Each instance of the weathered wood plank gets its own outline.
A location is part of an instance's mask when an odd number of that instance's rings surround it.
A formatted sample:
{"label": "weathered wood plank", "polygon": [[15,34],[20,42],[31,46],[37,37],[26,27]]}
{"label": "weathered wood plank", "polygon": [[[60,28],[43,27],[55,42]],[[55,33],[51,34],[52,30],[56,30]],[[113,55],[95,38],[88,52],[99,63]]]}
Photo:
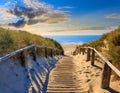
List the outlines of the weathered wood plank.
{"label": "weathered wood plank", "polygon": [[103,61],[107,63],[108,66],[119,76],[120,76],[120,71],[114,66],[104,57],[95,49],[94,50],[97,54]]}
{"label": "weathered wood plank", "polygon": [[23,51],[20,53],[21,65],[24,67],[26,67],[28,60],[28,52],[27,51]]}
{"label": "weathered wood plank", "polygon": [[37,61],[37,47],[34,47],[33,54],[33,60],[36,61]]}
{"label": "weathered wood plank", "polygon": [[51,49],[51,57],[53,57],[53,49]]}
{"label": "weathered wood plank", "polygon": [[113,70],[120,78],[120,71],[113,65],[112,64],[110,60],[108,62],[108,59],[107,59],[94,48],[90,47],[83,47],[86,49],[91,49],[92,50],[92,54],[91,65],[94,65],[95,53],[102,59],[100,60],[103,60],[105,62],[103,71],[101,84],[101,88],[108,88],[110,83],[111,70]]}
{"label": "weathered wood plank", "polygon": [[94,65],[95,57],[95,52],[96,51],[92,50],[91,62],[91,65]]}
{"label": "weathered wood plank", "polygon": [[48,55],[48,52],[46,47],[44,48],[45,50],[45,56],[47,59]]}
{"label": "weathered wood plank", "polygon": [[105,62],[106,62],[109,67],[120,77],[120,71],[114,66],[102,55],[94,48],[90,47],[82,47],[85,48],[89,48],[95,51],[96,54]]}
{"label": "weathered wood plank", "polygon": [[16,51],[9,54],[5,56],[0,58],[0,62],[1,62],[8,59],[13,56],[21,52],[32,48],[36,46],[34,44],[29,46],[28,46],[24,48],[17,50]]}
{"label": "weathered wood plank", "polygon": [[106,62],[104,65],[104,67],[102,75],[101,88],[108,88],[110,84],[110,79],[111,73],[111,69],[107,64]]}
{"label": "weathered wood plank", "polygon": [[90,61],[90,50],[91,49],[87,48],[87,60],[85,61]]}

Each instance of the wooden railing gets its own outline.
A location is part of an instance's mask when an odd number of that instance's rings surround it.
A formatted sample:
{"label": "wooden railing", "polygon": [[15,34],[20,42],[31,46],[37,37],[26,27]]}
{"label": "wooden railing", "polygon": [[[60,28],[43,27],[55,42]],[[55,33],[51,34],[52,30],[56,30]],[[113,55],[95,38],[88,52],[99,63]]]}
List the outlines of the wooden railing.
{"label": "wooden railing", "polygon": [[[39,46],[34,44],[29,46],[28,46],[15,51],[5,56],[0,58],[0,62],[9,62],[9,60],[12,60],[16,62],[20,62],[20,63],[23,68],[28,67],[26,68],[29,73],[28,72],[27,79],[29,76],[29,80],[31,76],[31,78],[32,78],[31,74],[32,75],[34,76],[32,77],[37,77],[38,80],[40,80],[39,83],[40,83],[39,85],[37,81],[37,83],[39,86],[37,87],[42,87],[38,90],[42,92],[39,93],[46,93],[46,89],[48,84],[48,80],[51,69],[55,67],[54,66],[58,60],[58,59],[62,57],[63,54],[64,56],[64,52],[63,51],[58,49],[54,49],[50,47],[43,46]],[[28,65],[28,64],[32,64],[34,66],[30,66],[33,68],[29,68]],[[42,51],[39,50],[43,50],[43,55],[38,54]],[[33,75],[32,72],[30,72],[31,70],[35,72],[34,73]],[[31,84],[31,86],[33,86],[32,83],[32,81],[30,80]],[[31,62],[36,62],[34,63],[29,63]],[[4,73],[6,74],[9,72]],[[32,60],[29,59],[33,58],[32,59]],[[34,80],[35,80],[34,78],[32,79]],[[38,68],[36,67],[37,66],[38,66]],[[14,59],[16,60],[13,60]],[[35,65],[36,64],[36,66]]]}
{"label": "wooden railing", "polygon": [[[31,49],[32,49],[33,58],[36,62],[37,51],[38,49],[42,49],[42,47],[45,51],[44,50],[45,54],[44,52],[46,58],[49,56],[54,57],[52,56],[60,55],[64,55],[64,52],[62,50],[54,49],[50,47],[44,46],[39,46],[34,44],[29,46],[28,46],[15,51],[0,58],[0,62],[4,61],[18,54],[20,54],[20,59],[21,57],[22,63],[21,62],[22,66],[25,66],[26,64],[26,60],[25,60],[27,56],[29,53],[28,51]],[[51,51],[50,55],[48,55],[48,49],[52,50]],[[57,53],[56,54],[56,52],[57,52]]]}
{"label": "wooden railing", "polygon": [[111,70],[113,70],[120,78],[120,72],[116,67],[112,65],[112,61],[107,59],[108,58],[106,58],[101,54],[94,48],[90,47],[83,47],[78,49],[79,53],[85,54],[86,52],[87,54],[87,60],[85,61],[90,61],[91,59],[91,65],[94,65],[95,58],[95,54],[97,54],[100,58],[101,60],[105,62],[102,75],[101,88],[108,88],[110,84],[110,82]]}

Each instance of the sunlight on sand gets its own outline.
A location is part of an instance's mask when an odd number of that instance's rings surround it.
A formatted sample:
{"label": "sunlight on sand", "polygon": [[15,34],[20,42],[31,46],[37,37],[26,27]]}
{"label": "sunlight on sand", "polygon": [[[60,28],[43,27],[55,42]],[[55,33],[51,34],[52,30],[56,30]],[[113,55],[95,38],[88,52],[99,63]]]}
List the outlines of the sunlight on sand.
{"label": "sunlight on sand", "polygon": [[[112,87],[106,90],[100,88],[101,86],[99,85],[101,85],[102,69],[104,64],[103,63],[96,60],[95,62],[95,66],[91,66],[91,62],[90,61],[86,62],[86,53],[85,55],[81,55],[79,54],[75,56],[72,56],[71,54],[75,49],[76,45],[74,44],[65,44],[61,45],[63,46],[66,56],[67,55],[73,58],[73,62],[75,66],[75,71],[76,79],[81,81],[82,82],[84,83],[81,85],[85,86],[83,85],[88,85],[90,89],[90,93],[120,93],[120,92],[117,92],[120,91],[119,82],[115,81],[117,82],[113,82],[112,79],[111,77],[111,82],[110,87]],[[116,89],[117,91],[115,91]]]}

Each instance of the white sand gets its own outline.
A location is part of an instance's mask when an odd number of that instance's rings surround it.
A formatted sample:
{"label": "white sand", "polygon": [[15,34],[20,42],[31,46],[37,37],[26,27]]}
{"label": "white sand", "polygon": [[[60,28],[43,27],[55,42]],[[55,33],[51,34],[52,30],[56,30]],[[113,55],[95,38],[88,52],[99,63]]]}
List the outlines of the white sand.
{"label": "white sand", "polygon": [[57,58],[51,58],[49,57],[48,59],[41,57],[37,57],[37,62],[33,61],[33,60],[32,56],[29,56],[28,63],[26,67],[22,67],[20,63],[22,62],[18,59],[14,59],[12,58],[3,62],[0,63],[0,93],[41,93],[43,88],[43,85],[45,85],[45,82],[46,76],[51,68],[52,68],[54,63],[57,62]]}
{"label": "white sand", "polygon": [[76,44],[62,44],[62,46],[64,50],[66,55],[71,55],[74,50],[75,50],[76,46]]}
{"label": "white sand", "polygon": [[[58,58],[55,57],[54,59],[50,58],[46,59],[47,58],[38,57],[37,60],[38,60],[37,62],[33,61],[31,56],[30,55],[28,62],[27,67],[25,68],[21,66],[20,61],[19,59],[16,60],[11,58],[11,59],[8,60],[0,63],[0,93],[41,93],[43,86],[44,83],[45,85],[45,81],[46,75],[47,75],[49,71],[53,66],[53,64],[57,62]],[[74,56],[70,55],[75,49],[75,45],[70,44],[65,44],[63,45],[62,45],[65,51],[65,54],[68,55],[73,58],[73,62],[75,66],[76,64],[75,69],[76,73],[73,74],[75,74],[77,78],[75,79],[80,80],[81,80],[83,88],[85,86],[89,86],[90,90],[90,93],[120,93],[120,81],[113,82],[112,80],[111,84],[111,88],[119,92],[111,92],[107,90],[100,89],[101,77],[102,70],[96,67],[94,67],[90,65],[90,61],[88,62],[86,62],[86,55],[78,55]],[[100,67],[103,67],[103,64],[99,63],[101,62],[96,61],[95,64]],[[50,69],[48,69],[49,67]]]}
{"label": "white sand", "polygon": [[[82,56],[84,55],[79,55],[79,54],[75,56],[74,56],[71,55],[72,58],[73,56],[74,61],[74,62],[78,67],[76,69],[76,75],[78,78],[78,80],[82,80],[80,81],[84,82],[83,86],[84,84],[87,85],[85,84],[89,85],[90,89],[90,93],[120,93],[120,81],[115,81],[113,82],[111,77],[111,79],[110,88],[107,90],[102,89],[100,88],[101,84],[101,80],[102,74],[103,63],[96,61],[95,60],[95,65],[99,67],[96,67],[91,66],[90,61],[86,62],[86,55]],[[70,55],[72,50],[72,53],[74,49],[75,51],[75,45],[73,44],[74,45],[70,44],[66,44],[62,45],[65,51],[65,54],[70,56]],[[100,67],[102,69],[97,68]]]}

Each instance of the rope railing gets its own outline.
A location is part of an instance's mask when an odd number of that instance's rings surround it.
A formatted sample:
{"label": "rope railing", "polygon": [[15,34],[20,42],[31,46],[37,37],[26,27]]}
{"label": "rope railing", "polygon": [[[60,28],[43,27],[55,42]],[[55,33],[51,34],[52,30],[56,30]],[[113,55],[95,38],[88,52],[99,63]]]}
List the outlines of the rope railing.
{"label": "rope railing", "polygon": [[90,61],[91,59],[91,65],[95,66],[94,65],[95,57],[95,53],[99,56],[102,61],[105,62],[102,75],[101,88],[108,88],[110,83],[111,70],[113,70],[120,78],[120,70],[118,70],[113,64],[112,66],[112,61],[107,59],[108,58],[106,58],[94,48],[90,47],[81,47],[80,49],[79,47],[79,52],[83,54],[85,54],[86,51],[87,55],[87,60],[85,61]]}

